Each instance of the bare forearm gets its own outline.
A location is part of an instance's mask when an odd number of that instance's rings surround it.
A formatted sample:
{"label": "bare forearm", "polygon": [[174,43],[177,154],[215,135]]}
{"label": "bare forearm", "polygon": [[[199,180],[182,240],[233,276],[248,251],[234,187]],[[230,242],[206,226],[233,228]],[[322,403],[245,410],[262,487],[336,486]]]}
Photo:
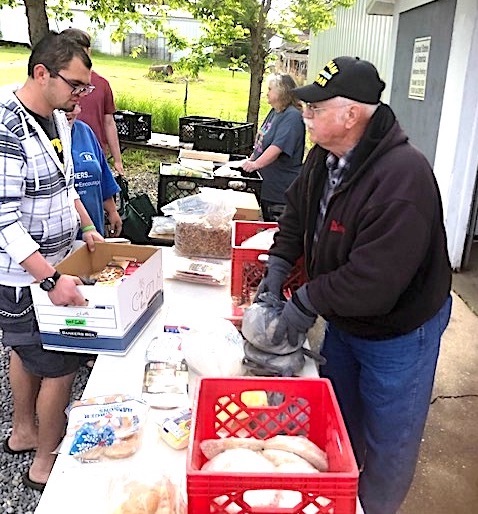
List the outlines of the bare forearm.
{"label": "bare forearm", "polygon": [[113,197],[107,198],[109,199],[104,200],[103,205],[105,211],[108,217],[113,214],[117,212],[116,204]]}
{"label": "bare forearm", "polygon": [[47,261],[41,254],[39,251],[36,251],[20,263],[23,268],[38,281],[51,276],[55,273],[55,268],[50,264]]}
{"label": "bare forearm", "polygon": [[[81,284],[81,280],[75,276],[63,274],[57,280],[54,288],[47,292],[51,302],[55,305],[84,305],[87,303],[77,286]],[[45,258],[37,251],[21,262],[21,265],[39,282],[48,277],[53,277],[55,272],[55,268],[45,260]]]}
{"label": "bare forearm", "polygon": [[94,225],[86,209],[80,199],[76,199],[74,203],[75,203],[75,207],[79,215],[80,219],[80,226],[83,227],[91,225]]}
{"label": "bare forearm", "polygon": [[274,145],[270,145],[256,160],[247,160],[243,166],[244,170],[249,171],[253,171],[258,170],[267,166],[274,162],[279,156],[283,152],[280,148]]}
{"label": "bare forearm", "polygon": [[110,152],[113,159],[115,168],[119,173],[123,173],[123,166],[122,162],[121,151],[116,124],[113,115],[105,115],[105,129],[106,137]]}

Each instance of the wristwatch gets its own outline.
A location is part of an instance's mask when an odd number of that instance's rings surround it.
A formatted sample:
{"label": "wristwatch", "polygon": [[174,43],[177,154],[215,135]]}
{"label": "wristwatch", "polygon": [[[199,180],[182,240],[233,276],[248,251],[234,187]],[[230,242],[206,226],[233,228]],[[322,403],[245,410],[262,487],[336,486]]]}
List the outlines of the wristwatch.
{"label": "wristwatch", "polygon": [[39,285],[41,289],[48,292],[51,291],[55,287],[57,282],[61,275],[58,271],[54,271],[56,272],[50,277],[48,277],[42,280]]}

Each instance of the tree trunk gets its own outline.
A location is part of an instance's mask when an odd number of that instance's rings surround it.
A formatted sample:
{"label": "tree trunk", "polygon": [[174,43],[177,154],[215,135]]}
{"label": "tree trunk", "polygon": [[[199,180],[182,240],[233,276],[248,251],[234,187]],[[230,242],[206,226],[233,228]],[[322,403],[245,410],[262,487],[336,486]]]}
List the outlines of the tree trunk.
{"label": "tree trunk", "polygon": [[31,45],[32,47],[49,32],[48,20],[46,12],[46,0],[41,1],[35,0],[25,0],[24,2],[28,24],[28,28]]}
{"label": "tree trunk", "polygon": [[267,52],[262,45],[261,31],[259,29],[256,31],[251,29],[251,57],[249,67],[250,65],[250,84],[249,99],[247,115],[247,121],[254,124],[254,134],[256,133],[257,129],[260,104],[261,90],[265,68],[265,59]]}

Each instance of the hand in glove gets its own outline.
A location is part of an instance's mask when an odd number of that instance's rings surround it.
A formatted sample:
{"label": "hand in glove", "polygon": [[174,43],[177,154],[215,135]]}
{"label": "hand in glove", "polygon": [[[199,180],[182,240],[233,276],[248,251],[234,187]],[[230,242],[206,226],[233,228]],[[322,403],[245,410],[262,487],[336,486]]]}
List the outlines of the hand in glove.
{"label": "hand in glove", "polygon": [[270,255],[268,261],[265,274],[258,287],[254,300],[257,303],[259,295],[265,292],[270,292],[279,299],[279,298],[283,298],[282,287],[292,268],[292,265],[287,261],[278,256]]}
{"label": "hand in glove", "polygon": [[317,311],[310,301],[307,291],[307,284],[304,284],[294,293],[292,297],[285,305],[278,322],[272,340],[272,345],[280,345],[286,335],[289,343],[292,347],[298,347],[302,345],[300,338],[300,334],[305,334],[314,324],[318,315]]}

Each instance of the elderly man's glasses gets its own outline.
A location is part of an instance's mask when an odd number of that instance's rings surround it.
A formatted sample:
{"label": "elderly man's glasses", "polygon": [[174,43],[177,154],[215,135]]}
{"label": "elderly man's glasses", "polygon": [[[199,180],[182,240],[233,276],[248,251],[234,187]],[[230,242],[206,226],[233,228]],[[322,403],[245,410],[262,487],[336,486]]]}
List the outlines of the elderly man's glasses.
{"label": "elderly man's glasses", "polygon": [[51,76],[60,78],[72,88],[71,95],[74,96],[82,95],[85,96],[89,94],[94,91],[95,88],[96,87],[90,84],[84,85],[78,85],[73,83],[69,80],[64,77],[58,72],[51,70],[47,68]]}
{"label": "elderly man's glasses", "polygon": [[308,102],[304,102],[302,101],[301,103],[303,112],[311,112],[314,114],[319,113],[326,110],[335,109],[345,107],[352,105],[352,103],[341,104],[339,105],[321,107],[319,106],[315,106]]}

